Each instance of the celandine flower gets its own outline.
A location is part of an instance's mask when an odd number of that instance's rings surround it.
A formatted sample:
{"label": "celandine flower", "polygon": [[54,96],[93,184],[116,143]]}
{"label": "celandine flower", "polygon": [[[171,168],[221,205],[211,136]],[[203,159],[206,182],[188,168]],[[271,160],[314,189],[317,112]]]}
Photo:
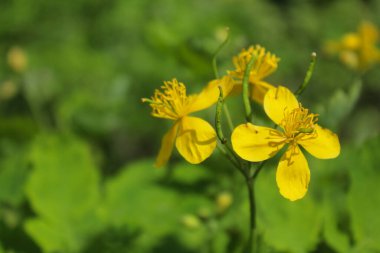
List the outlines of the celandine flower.
{"label": "celandine flower", "polygon": [[372,65],[380,61],[380,50],[375,46],[379,41],[379,31],[372,23],[368,22],[362,22],[358,29],[357,33],[349,33],[342,37],[342,39],[338,41],[331,41],[326,44],[326,51],[329,53],[339,53],[340,58],[348,67],[362,71],[366,70]]}
{"label": "celandine flower", "polygon": [[151,114],[155,117],[169,119],[174,121],[173,125],[167,133],[163,137],[160,150],[156,160],[156,166],[160,167],[166,164],[170,157],[175,142],[178,151],[189,163],[196,164],[202,162],[211,155],[216,145],[216,133],[212,126],[201,118],[188,116],[191,113],[202,110],[214,104],[217,100],[219,96],[218,84],[222,87],[224,94],[228,94],[232,88],[233,84],[232,79],[227,76],[219,80],[212,80],[202,92],[196,95],[187,96],[185,85],[175,79],[166,82],[161,86],[161,90],[155,90],[154,96],[149,99],[144,98],[142,102],[149,102],[153,110]]}
{"label": "celandine flower", "polygon": [[294,95],[285,87],[279,86],[278,88],[270,89],[266,94],[264,98],[264,109],[269,118],[273,121],[280,127],[282,131],[266,127],[254,125],[250,123],[239,125],[233,132],[231,137],[233,148],[237,154],[246,160],[254,162],[262,161],[272,157],[283,147],[287,144],[287,149],[281,158],[276,173],[276,180],[281,194],[286,198],[293,201],[301,198],[306,194],[310,178],[310,173],[308,164],[299,146],[300,145],[315,157],[322,159],[328,159],[337,157],[340,152],[340,144],[337,135],[328,130],[321,127],[316,123],[318,115],[311,113],[306,109],[301,106]]}
{"label": "celandine flower", "polygon": [[235,67],[235,71],[228,71],[228,74],[233,77],[236,81],[236,85],[235,90],[241,90],[242,86],[242,81],[244,74],[247,65],[251,59],[253,54],[256,59],[250,71],[249,78],[249,82],[252,86],[251,91],[251,98],[259,103],[263,103],[263,99],[265,94],[270,88],[274,88],[274,86],[262,80],[275,71],[278,66],[279,58],[269,52],[266,52],[265,48],[259,45],[248,47],[248,50],[243,49],[241,53],[233,58],[233,63]]}

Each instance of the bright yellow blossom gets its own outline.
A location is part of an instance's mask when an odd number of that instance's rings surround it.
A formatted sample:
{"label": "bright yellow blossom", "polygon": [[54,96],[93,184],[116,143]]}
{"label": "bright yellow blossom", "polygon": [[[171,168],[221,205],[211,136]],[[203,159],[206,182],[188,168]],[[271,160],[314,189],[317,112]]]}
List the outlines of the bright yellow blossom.
{"label": "bright yellow blossom", "polygon": [[235,67],[235,71],[229,71],[228,74],[236,79],[236,85],[234,90],[242,90],[242,81],[246,67],[250,60],[253,54],[256,59],[251,69],[249,76],[249,82],[252,86],[251,91],[251,98],[259,103],[263,103],[263,99],[265,94],[270,88],[274,88],[274,86],[262,80],[275,71],[278,66],[279,58],[269,52],[266,52],[265,48],[264,48],[259,45],[248,47],[248,50],[243,49],[241,53],[233,58],[233,63]]}
{"label": "bright yellow blossom", "polygon": [[285,198],[293,201],[301,198],[306,194],[310,178],[310,173],[308,164],[299,146],[300,145],[311,154],[320,159],[328,159],[337,157],[340,152],[340,144],[337,135],[317,124],[317,115],[309,112],[308,109],[303,108],[291,91],[284,87],[280,87],[269,90],[264,97],[264,109],[269,118],[279,126],[282,131],[266,127],[254,125],[250,123],[243,124],[237,127],[233,132],[231,137],[233,148],[238,155],[247,161],[258,162],[271,158],[283,147],[287,144],[287,149],[281,158],[277,168],[276,179],[280,192]]}
{"label": "bright yellow blossom", "polygon": [[340,60],[344,63],[349,67],[360,71],[364,71],[374,64],[380,61],[380,50],[375,46],[379,41],[380,36],[378,30],[372,23],[368,22],[362,22],[358,29],[357,33],[349,33],[345,35],[338,41],[331,41],[326,44],[326,51],[329,53],[339,53]]}
{"label": "bright yellow blossom", "polygon": [[202,110],[214,104],[217,100],[219,96],[218,84],[222,87],[223,93],[227,95],[232,89],[233,83],[230,77],[226,76],[221,79],[211,81],[203,91],[196,95],[187,96],[185,85],[175,79],[165,82],[161,89],[163,90],[155,90],[154,96],[150,99],[143,99],[143,102],[149,102],[153,110],[151,114],[155,117],[169,119],[174,121],[173,125],[167,133],[163,137],[160,150],[156,160],[156,166],[160,167],[166,164],[170,157],[175,142],[177,150],[189,163],[196,164],[202,162],[211,155],[216,145],[216,133],[212,126],[201,118],[188,116],[191,113]]}

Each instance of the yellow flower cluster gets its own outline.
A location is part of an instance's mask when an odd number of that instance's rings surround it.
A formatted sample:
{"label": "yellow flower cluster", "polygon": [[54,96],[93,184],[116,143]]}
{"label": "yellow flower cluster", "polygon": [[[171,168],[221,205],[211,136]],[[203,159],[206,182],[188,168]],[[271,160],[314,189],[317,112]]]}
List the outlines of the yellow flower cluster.
{"label": "yellow flower cluster", "polygon": [[358,29],[358,31],[354,33],[349,33],[343,36],[340,40],[336,41],[329,41],[326,43],[325,50],[328,53],[333,54],[337,53],[344,64],[353,69],[363,72],[367,70],[376,63],[380,62],[380,51],[377,47],[377,43],[379,43],[380,36],[379,31],[372,23],[368,22],[362,22]]}
{"label": "yellow flower cluster", "polygon": [[277,69],[279,58],[258,45],[244,50],[237,56],[233,58],[234,70],[228,71],[226,76],[212,81],[198,94],[187,96],[185,85],[175,79],[165,82],[160,91],[156,90],[151,99],[144,98],[143,102],[149,102],[152,109],[152,116],[175,121],[168,132],[163,137],[160,150],[156,160],[156,166],[160,167],[166,164],[170,157],[175,143],[178,152],[189,162],[195,164],[202,162],[212,154],[217,144],[217,136],[213,127],[207,122],[197,117],[188,116],[192,113],[205,109],[217,102],[219,95],[219,85],[225,97],[242,89],[243,76],[251,57],[255,57],[255,62],[249,73],[249,82],[252,99],[262,104],[267,115],[282,131],[262,126],[257,126],[250,123],[241,124],[233,130],[231,138],[233,150],[242,159],[253,162],[259,162],[271,158],[286,145],[287,149],[278,164],[276,178],[280,192],[284,197],[293,201],[301,198],[306,194],[310,178],[310,173],[307,161],[301,151],[300,146],[316,157],[322,159],[334,158],[340,154],[340,144],[337,136],[329,130],[322,128],[317,124],[318,115],[311,113],[300,104],[293,93],[285,87],[280,86],[276,88],[263,80]]}

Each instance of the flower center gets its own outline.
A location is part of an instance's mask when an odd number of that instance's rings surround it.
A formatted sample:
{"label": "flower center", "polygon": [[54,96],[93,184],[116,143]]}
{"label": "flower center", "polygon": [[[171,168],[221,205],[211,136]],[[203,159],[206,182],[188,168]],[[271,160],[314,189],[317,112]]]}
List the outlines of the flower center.
{"label": "flower center", "polygon": [[300,104],[300,108],[296,108],[289,112],[285,113],[284,118],[280,124],[280,125],[284,130],[286,138],[288,143],[296,143],[299,139],[303,139],[302,140],[315,138],[317,133],[314,131],[316,122],[318,121],[317,114],[310,113],[309,110],[304,108]]}
{"label": "flower center", "polygon": [[154,95],[149,99],[145,98],[141,100],[144,102],[149,102],[153,110],[152,115],[156,117],[176,120],[186,115],[188,106],[190,103],[192,97],[186,95],[186,88],[184,84],[174,79],[171,81],[166,81],[162,87],[161,85],[161,90],[156,89]]}

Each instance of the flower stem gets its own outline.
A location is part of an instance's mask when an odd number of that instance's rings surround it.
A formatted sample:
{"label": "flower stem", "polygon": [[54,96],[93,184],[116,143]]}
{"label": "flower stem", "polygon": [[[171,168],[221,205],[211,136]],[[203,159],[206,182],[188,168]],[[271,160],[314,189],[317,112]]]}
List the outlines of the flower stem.
{"label": "flower stem", "polygon": [[224,47],[228,42],[229,40],[229,29],[227,26],[226,30],[227,34],[225,39],[223,41],[219,46],[213,55],[212,59],[212,63],[214,74],[217,79],[219,78],[219,74],[217,66],[216,58],[219,53]]}
{"label": "flower stem", "polygon": [[298,89],[294,94],[297,96],[301,95],[304,90],[307,86],[310,80],[313,73],[316,61],[317,55],[314,51],[311,55],[311,60],[307,71],[303,82]]}
{"label": "flower stem", "polygon": [[224,144],[228,141],[227,140],[224,136],[222,129],[221,122],[221,115],[224,101],[223,98],[223,91],[221,86],[218,86],[219,90],[219,96],[218,101],[216,107],[215,123],[216,131],[218,137],[222,144]]}
{"label": "flower stem", "polygon": [[251,69],[256,59],[254,55],[252,53],[250,61],[248,63],[244,74],[242,83],[243,89],[243,102],[245,110],[246,116],[246,121],[249,122],[252,120],[252,110],[249,97],[249,77]]}
{"label": "flower stem", "polygon": [[[228,42],[230,37],[229,34],[229,29],[230,28],[226,27],[226,31],[227,33],[226,37],[223,41],[219,46],[213,55],[212,60],[212,65],[214,73],[216,79],[219,79],[219,73],[217,65],[217,56],[219,53],[225,46]],[[229,110],[226,104],[223,105],[223,110],[226,117],[229,128],[232,133],[233,127],[233,123],[230,115]]]}
{"label": "flower stem", "polygon": [[248,192],[250,211],[250,221],[249,232],[248,243],[246,248],[246,252],[249,253],[255,252],[253,250],[253,246],[255,246],[256,242],[255,243],[256,217],[256,209],[255,198],[254,189],[253,178],[246,178],[246,184]]}
{"label": "flower stem", "polygon": [[224,103],[223,106],[224,112],[227,122],[230,132],[232,133],[232,132],[234,128],[234,127],[231,116],[229,110],[227,106],[228,105]]}

